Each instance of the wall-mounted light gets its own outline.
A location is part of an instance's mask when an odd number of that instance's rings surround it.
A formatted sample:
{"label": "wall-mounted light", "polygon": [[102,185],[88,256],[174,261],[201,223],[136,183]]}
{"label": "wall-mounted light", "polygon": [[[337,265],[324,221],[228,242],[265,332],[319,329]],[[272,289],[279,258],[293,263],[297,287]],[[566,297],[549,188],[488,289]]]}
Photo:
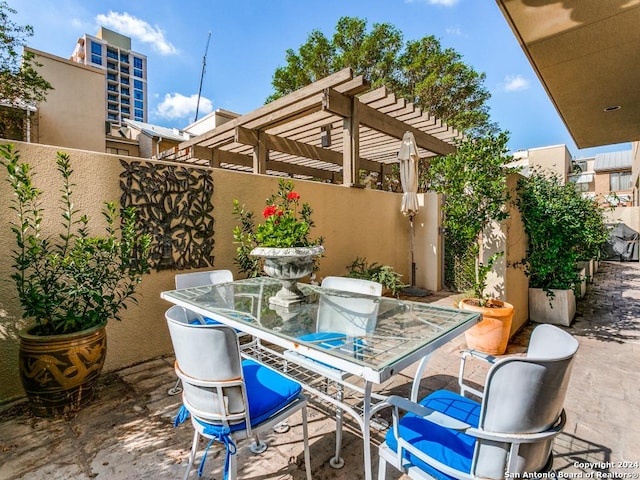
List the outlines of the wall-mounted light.
{"label": "wall-mounted light", "polygon": [[324,149],[331,146],[331,124],[320,127],[322,128],[321,129],[321,145]]}
{"label": "wall-mounted light", "polygon": [[605,108],[604,109],[605,112],[609,112],[618,110],[622,108],[620,105],[613,105]]}

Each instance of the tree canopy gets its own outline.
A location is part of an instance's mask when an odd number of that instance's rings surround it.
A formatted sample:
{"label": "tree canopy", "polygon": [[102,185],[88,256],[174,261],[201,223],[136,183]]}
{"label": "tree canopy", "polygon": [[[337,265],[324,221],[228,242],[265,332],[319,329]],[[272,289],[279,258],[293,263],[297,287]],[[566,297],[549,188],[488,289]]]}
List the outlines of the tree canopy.
{"label": "tree canopy", "polygon": [[266,101],[272,101],[346,67],[351,67],[356,74],[364,76],[374,89],[384,84],[398,95],[412,102],[425,111],[441,119],[460,131],[474,135],[497,131],[497,126],[490,122],[489,109],[486,103],[491,95],[484,86],[485,74],[476,72],[472,67],[464,63],[460,54],[450,48],[444,48],[434,36],[426,36],[420,39],[404,42],[402,33],[393,25],[386,23],[375,23],[368,32],[366,20],[355,17],[341,17],[338,22],[333,36],[329,39],[319,30],[311,31],[307,40],[298,50],[288,49],[285,56],[286,65],[276,69],[272,81],[274,92]]}
{"label": "tree canopy", "polygon": [[0,4],[0,100],[6,105],[17,107],[34,104],[45,100],[47,91],[53,88],[37,71],[38,64],[33,53],[28,51],[21,53],[21,47],[26,46],[26,40],[33,35],[33,28],[29,25],[20,26],[11,20],[9,16],[18,13],[2,0]]}

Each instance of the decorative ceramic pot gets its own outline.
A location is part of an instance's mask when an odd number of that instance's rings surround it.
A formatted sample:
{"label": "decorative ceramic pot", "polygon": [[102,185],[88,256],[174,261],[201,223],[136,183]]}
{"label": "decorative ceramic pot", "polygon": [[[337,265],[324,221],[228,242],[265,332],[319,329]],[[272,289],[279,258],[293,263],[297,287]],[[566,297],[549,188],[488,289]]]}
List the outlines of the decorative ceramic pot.
{"label": "decorative ceramic pot", "polygon": [[458,306],[462,309],[474,311],[482,313],[482,320],[465,332],[465,339],[468,347],[491,355],[501,355],[505,353],[508,344],[514,311],[514,307],[509,303],[494,299],[488,301],[489,306],[482,307],[473,303],[477,303],[477,299],[463,299]]}
{"label": "decorative ceramic pot", "polygon": [[298,280],[312,273],[314,257],[324,253],[324,247],[320,246],[310,247],[274,248],[260,247],[253,249],[250,254],[264,258],[264,270],[267,275],[281,281],[282,287],[275,296],[269,299],[269,304],[286,307],[304,302],[306,298],[297,285]]}
{"label": "decorative ceramic pot", "polygon": [[69,334],[40,336],[29,333],[33,327],[20,332],[19,365],[21,382],[29,400],[32,411],[37,416],[50,416],[61,415],[78,410],[93,398],[95,385],[104,365],[107,343],[105,324],[82,331]]}

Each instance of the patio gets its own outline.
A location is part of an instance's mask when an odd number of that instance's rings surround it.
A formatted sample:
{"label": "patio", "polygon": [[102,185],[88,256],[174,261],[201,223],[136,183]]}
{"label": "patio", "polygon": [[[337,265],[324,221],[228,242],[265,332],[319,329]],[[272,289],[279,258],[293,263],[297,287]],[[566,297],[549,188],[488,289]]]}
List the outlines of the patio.
{"label": "patio", "polygon": [[[183,474],[192,431],[188,424],[174,430],[171,423],[181,400],[166,393],[175,381],[171,357],[162,357],[141,364],[103,375],[96,399],[84,410],[66,419],[41,419],[33,417],[22,404],[0,413],[0,479],[140,479],[179,478]],[[640,265],[636,263],[603,262],[586,296],[579,301],[576,319],[569,330],[580,342],[566,403],[568,425],[555,442],[555,468],[567,476],[572,473],[578,478],[605,477],[598,472],[621,473],[638,476],[640,467],[618,467],[618,462],[640,462],[640,421],[635,413],[640,410],[640,372],[637,368],[640,348]],[[300,423],[294,416],[289,434],[269,434],[269,449],[257,458],[248,451],[248,442],[240,443],[238,467],[240,478],[254,479],[281,478],[303,478]],[[317,479],[362,478],[362,440],[349,429],[345,432],[344,445],[345,468],[336,471],[327,465],[333,448],[333,418],[313,407],[310,411],[310,439],[313,477]],[[423,388],[455,387],[460,348],[464,348],[464,338],[458,338],[436,353],[430,365],[430,378],[423,380]],[[212,445],[203,479],[221,479],[222,450]],[[408,369],[383,386],[385,391],[407,395],[413,371]],[[526,346],[531,327],[527,325],[511,342],[508,353],[522,352]],[[430,296],[423,300],[451,305],[451,297]],[[470,372],[472,381],[483,379],[482,367]],[[374,444],[382,440],[382,432],[373,432]]]}

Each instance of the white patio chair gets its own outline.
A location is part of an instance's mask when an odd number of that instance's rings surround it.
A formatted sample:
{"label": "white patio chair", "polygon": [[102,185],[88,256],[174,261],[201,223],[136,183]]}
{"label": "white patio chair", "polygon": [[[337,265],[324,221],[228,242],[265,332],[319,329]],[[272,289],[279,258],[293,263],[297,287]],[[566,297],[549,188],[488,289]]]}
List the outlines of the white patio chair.
{"label": "white patio chair", "polygon": [[[382,293],[382,285],[377,282],[361,279],[346,277],[328,276],[323,279],[321,286],[325,288],[336,290],[336,293],[324,293],[320,296],[316,322],[316,332],[301,336],[301,340],[317,343],[320,347],[328,349],[351,349],[356,356],[359,349],[365,349],[367,344],[360,338],[374,330],[377,318],[379,303],[376,298],[356,297],[340,294],[340,291],[368,295],[374,297],[380,297]],[[340,382],[349,374],[345,372],[292,351],[285,351],[285,357],[297,363],[330,379],[338,381],[338,395],[342,395],[342,388]],[[342,409],[336,408],[336,446],[335,455],[330,461],[331,467],[340,468],[344,465],[344,460],[340,457],[342,433]]]}
{"label": "white patio chair", "polygon": [[[216,285],[233,282],[233,273],[229,270],[212,270],[208,271],[204,271],[175,274],[175,289],[181,289],[211,285]],[[228,290],[223,289],[221,292],[223,299],[230,309],[234,307],[233,290],[231,285]],[[176,395],[182,391],[179,377],[174,386],[167,391],[168,395]],[[205,319],[200,315],[193,313],[191,320],[203,323],[219,323],[209,319]],[[243,332],[236,332],[241,336],[248,336]]]}
{"label": "white patio chair", "polygon": [[251,360],[241,360],[237,334],[232,328],[219,324],[195,324],[190,321],[190,313],[181,307],[173,306],[167,312],[166,317],[176,358],[175,369],[183,384],[183,404],[175,422],[176,427],[190,416],[194,432],[193,442],[184,479],[188,478],[198,451],[198,446],[200,435],[210,440],[203,454],[198,471],[202,474],[208,449],[213,441],[219,441],[226,446],[224,479],[235,480],[237,476],[236,441],[254,437],[259,448],[251,448],[255,452],[262,452],[267,446],[258,439],[259,434],[287,418],[297,411],[301,411],[304,446],[304,458],[307,480],[311,480],[306,411],[307,400],[301,393],[301,385]]}
{"label": "white patio chair", "polygon": [[[379,480],[385,480],[387,462],[413,479],[447,478],[464,479],[489,479],[522,478],[524,473],[545,472],[552,468],[552,442],[565,426],[564,402],[574,356],[579,344],[571,335],[553,325],[540,325],[533,331],[526,356],[513,356],[497,359],[484,354],[477,356],[493,363],[487,374],[484,392],[464,386],[462,393],[475,392],[482,396],[481,403],[446,390],[438,390],[417,403],[394,395],[386,400],[393,408],[393,425],[386,435],[386,440],[379,448]],[[409,412],[400,418],[399,410]],[[460,376],[464,374],[464,362],[460,370]],[[476,354],[468,352],[465,357]]]}

